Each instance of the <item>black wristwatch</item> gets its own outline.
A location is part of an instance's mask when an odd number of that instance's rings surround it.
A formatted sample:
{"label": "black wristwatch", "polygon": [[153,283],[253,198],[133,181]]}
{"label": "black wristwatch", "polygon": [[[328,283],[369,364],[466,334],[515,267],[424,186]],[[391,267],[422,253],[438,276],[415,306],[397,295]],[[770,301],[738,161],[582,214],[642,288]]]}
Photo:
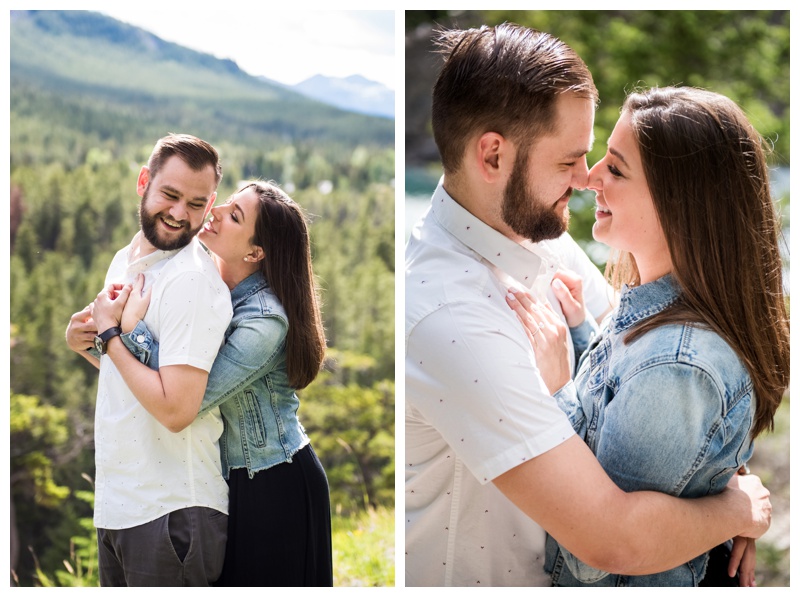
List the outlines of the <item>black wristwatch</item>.
{"label": "black wristwatch", "polygon": [[98,352],[102,355],[106,354],[107,350],[107,344],[110,339],[123,333],[121,328],[117,326],[110,328],[98,335],[94,339],[94,345]]}

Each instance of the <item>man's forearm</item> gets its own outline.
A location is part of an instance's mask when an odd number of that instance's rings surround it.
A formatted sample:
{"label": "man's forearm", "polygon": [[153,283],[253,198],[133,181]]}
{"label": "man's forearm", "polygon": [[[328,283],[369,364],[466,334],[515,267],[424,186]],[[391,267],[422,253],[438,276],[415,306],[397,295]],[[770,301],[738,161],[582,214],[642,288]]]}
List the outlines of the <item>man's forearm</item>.
{"label": "man's forearm", "polygon": [[[108,346],[108,355],[113,361],[128,387],[143,407],[163,425],[173,432],[180,431],[190,424],[197,415],[204,391],[206,378],[199,379],[195,376],[188,378],[182,384],[180,378],[173,383],[162,375],[162,370],[152,370],[132,355],[119,337],[110,339]],[[185,367],[190,370],[195,368]]]}
{"label": "man's forearm", "polygon": [[749,499],[742,491],[727,489],[720,494],[696,499],[682,499],[655,492],[634,492],[624,495],[617,508],[608,512],[610,531],[606,548],[609,552],[603,556],[603,566],[595,566],[612,573],[635,575],[657,573],[678,566],[735,536],[749,531],[752,519]]}
{"label": "man's forearm", "polygon": [[654,492],[624,492],[615,485],[580,438],[574,436],[555,448],[512,469],[494,480],[495,485],[515,504],[538,523],[572,554],[588,565],[611,573],[642,574],[661,572],[686,562],[735,535],[757,537],[767,529],[769,516],[756,510],[763,500],[748,497],[758,494],[749,488],[748,493],[730,488],[719,495],[695,499],[685,499]]}
{"label": "man's forearm", "polygon": [[100,367],[100,363],[99,359],[92,354],[87,350],[78,352],[78,354],[84,358],[89,362],[96,368],[99,369]]}

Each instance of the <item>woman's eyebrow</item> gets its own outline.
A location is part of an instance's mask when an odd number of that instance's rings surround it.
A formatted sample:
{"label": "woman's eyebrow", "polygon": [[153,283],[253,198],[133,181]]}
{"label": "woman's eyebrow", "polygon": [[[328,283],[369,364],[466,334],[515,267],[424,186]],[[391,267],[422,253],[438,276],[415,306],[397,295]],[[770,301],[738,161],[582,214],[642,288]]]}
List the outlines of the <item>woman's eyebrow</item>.
{"label": "woman's eyebrow", "polygon": [[609,153],[610,153],[620,160],[626,167],[630,168],[630,166],[625,159],[621,153],[615,149],[611,147],[608,148]]}

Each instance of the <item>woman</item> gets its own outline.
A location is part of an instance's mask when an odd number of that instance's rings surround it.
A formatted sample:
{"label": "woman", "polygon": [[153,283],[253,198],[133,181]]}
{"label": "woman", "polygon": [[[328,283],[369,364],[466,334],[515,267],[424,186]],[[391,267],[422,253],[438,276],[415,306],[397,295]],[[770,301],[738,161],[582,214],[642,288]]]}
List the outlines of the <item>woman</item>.
{"label": "woman", "polygon": [[[230,487],[228,533],[225,562],[218,586],[332,586],[332,564],[329,492],[326,475],[296,414],[300,403],[294,391],[304,388],[317,376],[325,353],[325,341],[312,270],[308,233],[302,209],[274,184],[254,182],[242,187],[223,205],[211,209],[212,216],[197,236],[212,254],[224,281],[231,291],[234,313],[223,344],[210,372],[200,414],[219,406],[225,427],[220,442],[223,471]],[[123,331],[128,332],[147,310],[149,295],[140,296],[143,282],[140,276],[130,294],[121,318]],[[114,361],[123,375],[142,375],[150,370],[130,353],[120,350]],[[131,334],[153,352],[144,354],[151,367],[157,368],[158,347],[140,321]],[[97,298],[92,316],[99,322],[111,316],[110,304]],[[167,426],[168,415],[136,394],[142,405]]]}
{"label": "woman", "polygon": [[[691,88],[662,88],[631,94],[626,100],[604,157],[589,173],[589,187],[598,195],[593,237],[616,250],[606,274],[620,292],[620,303],[581,360],[575,381],[551,375],[546,383],[611,478],[625,491],[650,489],[688,498],[719,492],[752,455],[754,437],[771,426],[789,378],[789,331],[782,286],[777,220],[771,197],[762,140],[738,107],[722,95]],[[586,567],[549,538],[547,568],[557,586],[607,586],[698,585],[706,572],[708,553],[661,574],[636,577],[611,575]],[[532,304],[527,296],[509,294],[509,304],[522,319],[544,376],[561,369],[567,355],[553,310]],[[580,300],[562,299],[569,326],[577,326],[584,315]],[[754,547],[749,547],[744,558],[742,585],[753,585]],[[577,343],[584,327],[574,329]]]}

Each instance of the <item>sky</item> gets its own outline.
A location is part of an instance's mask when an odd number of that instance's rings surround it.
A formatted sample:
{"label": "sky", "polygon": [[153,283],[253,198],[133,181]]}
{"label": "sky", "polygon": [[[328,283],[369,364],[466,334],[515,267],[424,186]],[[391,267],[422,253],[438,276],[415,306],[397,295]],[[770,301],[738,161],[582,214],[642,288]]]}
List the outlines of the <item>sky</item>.
{"label": "sky", "polygon": [[344,77],[357,74],[395,90],[395,11],[358,11],[305,9],[287,10],[253,9],[225,10],[221,9],[161,10],[149,7],[145,10],[136,4],[118,3],[124,8],[110,8],[107,3],[98,11],[117,19],[142,28],[165,40],[221,58],[233,59],[242,70],[252,75],[261,76],[289,85],[294,85],[317,74],[333,77]]}

